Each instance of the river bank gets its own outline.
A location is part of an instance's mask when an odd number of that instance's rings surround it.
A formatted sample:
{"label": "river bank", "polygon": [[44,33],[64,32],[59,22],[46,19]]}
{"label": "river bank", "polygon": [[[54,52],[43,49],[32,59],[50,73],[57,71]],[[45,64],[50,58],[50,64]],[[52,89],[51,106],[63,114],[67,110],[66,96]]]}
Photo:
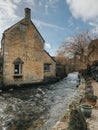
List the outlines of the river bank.
{"label": "river bank", "polygon": [[57,129],[63,130],[67,130],[68,129],[69,117],[70,111],[69,113],[70,109],[69,111],[69,105],[74,101],[76,101],[78,104],[80,102],[81,98],[84,93],[85,84],[84,83],[80,83],[80,84],[77,89],[73,94],[73,96],[68,103],[64,113],[63,114],[59,121],[57,121],[57,122],[52,129],[53,130],[59,130]]}
{"label": "river bank", "polygon": [[30,87],[28,88],[35,87],[36,87],[49,84],[54,84],[58,82],[64,78],[65,77],[60,78],[62,77],[52,77],[48,78],[45,78],[42,82],[28,83],[24,84],[20,84],[14,85],[16,84],[9,85],[5,85],[1,83],[0,84],[0,92],[5,91],[13,90],[18,89],[24,89]]}
{"label": "river bank", "polygon": [[[65,112],[62,116],[61,118],[55,125],[52,129],[53,130],[59,130],[57,129],[64,130],[68,130],[69,117],[68,116],[70,115],[67,115],[67,111],[69,110],[69,104],[70,104],[74,101],[78,102],[79,104],[81,100],[81,99],[83,96],[85,92],[85,82],[81,82],[77,90],[75,91],[74,96],[70,101],[68,104],[67,108]],[[86,124],[88,129],[91,130],[98,130],[98,101],[95,107],[93,107],[93,108],[91,117],[86,119]],[[97,82],[93,80],[90,81],[92,86],[93,86],[94,92],[95,95],[98,96],[98,82]]]}
{"label": "river bank", "polygon": [[[96,105],[93,109],[91,117],[87,120],[87,122],[89,130],[98,130],[98,100],[96,104]],[[94,89],[94,93],[97,97],[98,95],[98,82],[92,80],[92,85]]]}

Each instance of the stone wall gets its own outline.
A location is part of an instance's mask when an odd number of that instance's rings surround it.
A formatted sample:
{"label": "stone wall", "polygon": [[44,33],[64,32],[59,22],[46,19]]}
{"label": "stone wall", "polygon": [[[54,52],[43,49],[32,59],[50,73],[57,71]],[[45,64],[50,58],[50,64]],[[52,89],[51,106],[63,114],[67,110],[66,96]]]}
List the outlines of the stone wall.
{"label": "stone wall", "polygon": [[50,71],[44,71],[44,77],[56,77],[56,63],[49,54],[45,51],[44,52],[44,65],[46,63],[50,64]]}
{"label": "stone wall", "polygon": [[[32,22],[31,19],[31,12],[29,8],[25,8],[25,18],[15,24],[6,30],[4,32],[3,37],[1,43],[1,54],[3,58],[3,82],[5,85],[20,84],[29,83],[42,82],[44,79],[44,77],[54,77],[55,75],[55,62],[52,58],[44,49],[44,40],[35,26]],[[51,67],[49,72],[44,72],[44,63],[48,63],[51,64]],[[18,62],[18,69],[16,68],[17,66],[15,62],[17,59],[19,63],[19,59],[21,63],[20,65]],[[19,71],[18,74],[16,73],[15,72],[15,71]],[[19,69],[20,68],[22,69]]]}
{"label": "stone wall", "polygon": [[[73,94],[68,104],[67,103],[67,108],[63,114],[61,118],[60,116],[60,120],[56,122],[56,123],[52,129],[53,130],[60,130],[58,129],[63,130],[75,130],[71,128],[69,128],[69,125],[72,112],[71,110],[74,110],[79,107],[80,102],[82,97],[83,97],[85,90],[84,91],[85,87],[85,82],[81,82],[81,83],[78,87],[78,88]],[[84,118],[80,116],[80,119],[79,117],[80,120],[77,121],[79,121],[78,124],[79,122],[81,126],[82,125],[82,127],[85,127],[86,129],[87,126],[86,121],[84,121],[81,123],[81,117],[82,118]],[[75,117],[75,121],[74,124],[76,121],[77,117]],[[79,126],[77,124],[76,122],[76,126]],[[76,130],[80,130],[79,128]],[[82,130],[86,130],[84,129],[83,129]],[[72,124],[73,126],[73,123]],[[84,126],[83,125],[84,124]]]}
{"label": "stone wall", "polygon": [[[44,44],[40,36],[36,30],[32,25],[32,23],[25,20],[25,19],[20,22],[6,31],[5,32],[3,48],[4,48],[3,52],[4,58],[3,75],[4,79],[3,78],[4,83],[8,85],[11,84],[27,83],[38,82],[42,81],[44,76],[43,71],[43,66]],[[16,59],[19,58],[23,61],[22,70],[22,78],[20,78],[17,80],[15,80],[14,75],[14,65],[13,63],[15,59]]]}
{"label": "stone wall", "polygon": [[92,40],[90,44],[89,43],[88,51],[89,61],[91,65],[95,60],[98,60],[98,39],[94,39],[96,40]]}

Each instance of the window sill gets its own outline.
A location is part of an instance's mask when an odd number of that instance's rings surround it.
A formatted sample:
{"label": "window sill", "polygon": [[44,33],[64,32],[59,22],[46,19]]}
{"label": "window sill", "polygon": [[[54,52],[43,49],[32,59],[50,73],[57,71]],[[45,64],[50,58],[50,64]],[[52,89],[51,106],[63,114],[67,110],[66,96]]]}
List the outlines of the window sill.
{"label": "window sill", "polygon": [[12,76],[17,77],[22,77],[24,75],[20,74],[15,74]]}

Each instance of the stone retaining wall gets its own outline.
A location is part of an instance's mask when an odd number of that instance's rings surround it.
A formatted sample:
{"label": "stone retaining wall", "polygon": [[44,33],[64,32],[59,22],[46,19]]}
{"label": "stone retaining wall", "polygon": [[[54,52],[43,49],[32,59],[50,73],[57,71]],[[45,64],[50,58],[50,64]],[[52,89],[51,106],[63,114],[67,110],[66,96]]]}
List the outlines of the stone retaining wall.
{"label": "stone retaining wall", "polygon": [[85,82],[81,82],[78,88],[75,92],[72,98],[69,103],[68,102],[67,109],[66,108],[65,112],[60,119],[55,125],[52,129],[53,130],[67,130],[68,126],[69,118],[70,114],[69,116],[70,111],[69,107],[72,102],[77,101],[75,102],[80,103],[80,101],[84,94],[85,90],[84,91],[85,87]]}

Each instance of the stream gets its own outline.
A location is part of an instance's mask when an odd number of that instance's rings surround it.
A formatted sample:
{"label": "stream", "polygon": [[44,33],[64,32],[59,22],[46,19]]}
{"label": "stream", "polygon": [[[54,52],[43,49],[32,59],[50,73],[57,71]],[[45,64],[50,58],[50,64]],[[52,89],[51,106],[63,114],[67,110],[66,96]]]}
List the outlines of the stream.
{"label": "stream", "polygon": [[65,111],[68,103],[73,96],[76,89],[76,87],[79,83],[78,77],[76,72],[74,73],[70,73],[67,77],[60,81],[54,84],[41,85],[36,87],[35,86],[23,88],[15,89],[16,90],[10,89],[9,91],[5,92],[0,91],[0,130],[52,130],[52,128],[55,124],[60,118]]}

